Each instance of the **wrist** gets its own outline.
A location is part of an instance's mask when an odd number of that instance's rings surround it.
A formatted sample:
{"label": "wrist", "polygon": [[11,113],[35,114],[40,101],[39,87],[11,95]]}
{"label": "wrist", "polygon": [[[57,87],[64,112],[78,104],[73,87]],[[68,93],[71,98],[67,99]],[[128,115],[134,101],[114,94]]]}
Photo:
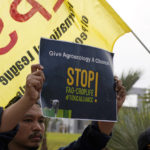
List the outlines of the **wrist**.
{"label": "wrist", "polygon": [[100,122],[99,120],[98,125],[100,131],[102,131],[100,132],[104,134],[109,135],[112,133],[113,125],[114,127],[114,122]]}
{"label": "wrist", "polygon": [[35,100],[34,99],[30,99],[32,98],[26,94],[25,93],[21,99],[21,101],[25,104],[29,106],[30,104],[32,106],[35,102]]}

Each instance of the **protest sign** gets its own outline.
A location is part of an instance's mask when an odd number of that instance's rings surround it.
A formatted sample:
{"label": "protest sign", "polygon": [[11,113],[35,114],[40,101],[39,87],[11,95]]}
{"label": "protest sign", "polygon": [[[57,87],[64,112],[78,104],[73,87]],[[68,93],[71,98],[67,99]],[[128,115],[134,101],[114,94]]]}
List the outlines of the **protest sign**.
{"label": "protest sign", "polygon": [[69,118],[80,119],[103,120],[112,121],[116,121],[116,97],[114,88],[113,65],[113,53],[95,47],[67,42],[63,41],[59,41],[41,38],[40,45],[40,63],[44,68],[45,79],[46,78],[42,91],[41,96],[41,102],[44,115],[48,117],[54,117]]}

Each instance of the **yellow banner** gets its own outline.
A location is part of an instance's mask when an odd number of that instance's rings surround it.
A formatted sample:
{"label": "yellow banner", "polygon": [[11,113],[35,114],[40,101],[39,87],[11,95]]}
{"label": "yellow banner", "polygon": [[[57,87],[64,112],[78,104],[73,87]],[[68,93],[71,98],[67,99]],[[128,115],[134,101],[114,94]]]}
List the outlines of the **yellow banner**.
{"label": "yellow banner", "polygon": [[25,80],[27,75],[30,71],[31,64],[39,63],[38,57],[40,37],[44,37],[59,40],[63,40],[89,45],[95,46],[112,52],[115,41],[123,34],[131,31],[130,29],[110,6],[105,0],[1,0],[0,3],[0,106],[5,106],[9,100],[13,98],[16,95],[24,95],[25,86]]}

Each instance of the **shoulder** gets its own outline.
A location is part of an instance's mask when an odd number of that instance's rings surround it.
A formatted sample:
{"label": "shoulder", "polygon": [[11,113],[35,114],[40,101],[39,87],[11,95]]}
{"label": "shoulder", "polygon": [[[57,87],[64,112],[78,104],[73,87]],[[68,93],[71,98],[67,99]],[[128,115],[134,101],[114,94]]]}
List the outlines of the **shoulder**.
{"label": "shoulder", "polygon": [[0,126],[1,124],[1,119],[3,111],[3,109],[4,108],[0,107]]}
{"label": "shoulder", "polygon": [[1,132],[0,135],[0,150],[6,150],[9,148],[7,148],[9,143],[14,137],[16,134],[18,130],[18,126],[16,126],[13,130],[6,132]]}
{"label": "shoulder", "polygon": [[0,115],[2,113],[3,109],[3,107],[0,107]]}
{"label": "shoulder", "polygon": [[[7,149],[8,144],[13,138],[16,134],[18,130],[18,126],[16,126],[13,130],[6,132],[0,132],[0,150],[7,150],[8,148]],[[3,109],[4,108],[0,107],[0,125],[1,123],[1,119],[3,111]]]}

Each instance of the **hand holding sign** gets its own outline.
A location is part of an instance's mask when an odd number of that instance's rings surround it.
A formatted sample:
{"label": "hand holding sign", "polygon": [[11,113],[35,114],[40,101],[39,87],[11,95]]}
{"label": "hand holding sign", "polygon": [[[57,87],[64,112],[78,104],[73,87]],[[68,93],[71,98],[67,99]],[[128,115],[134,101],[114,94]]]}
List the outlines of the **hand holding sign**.
{"label": "hand holding sign", "polygon": [[[122,84],[121,79],[120,81],[116,75],[114,78],[114,79],[116,83],[115,90],[117,94],[117,111],[118,113],[123,104],[125,100],[126,95],[126,91],[123,85]],[[98,125],[98,126],[101,132],[106,134],[109,135],[110,135],[110,134],[112,131],[114,124],[114,122],[100,122],[99,120]]]}
{"label": "hand holding sign", "polygon": [[126,91],[124,86],[122,85],[122,81],[117,78],[119,77],[116,76],[114,77],[116,84],[115,90],[117,94],[117,109],[118,113],[120,109],[121,108],[123,103],[124,103],[126,95]]}
{"label": "hand holding sign", "polygon": [[26,98],[34,103],[39,99],[41,90],[43,85],[43,83],[45,79],[45,77],[42,70],[43,70],[43,67],[39,64],[34,64],[36,65],[32,65],[31,68],[31,74],[28,75],[26,81],[26,90],[24,95]]}

